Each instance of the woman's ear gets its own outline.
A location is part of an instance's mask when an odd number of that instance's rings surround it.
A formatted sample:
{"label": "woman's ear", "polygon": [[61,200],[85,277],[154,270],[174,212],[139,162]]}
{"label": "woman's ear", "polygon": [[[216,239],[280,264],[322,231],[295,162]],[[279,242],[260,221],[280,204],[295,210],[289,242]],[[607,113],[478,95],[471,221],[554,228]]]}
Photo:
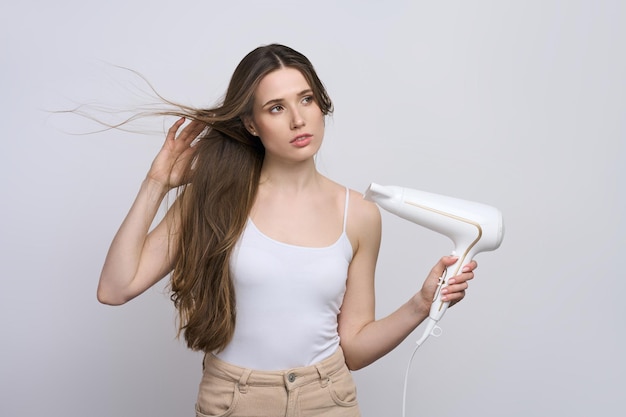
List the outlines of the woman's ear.
{"label": "woman's ear", "polygon": [[258,136],[258,134],[255,126],[251,118],[250,117],[246,117],[242,120],[243,122],[245,127],[249,132],[251,134],[254,136]]}

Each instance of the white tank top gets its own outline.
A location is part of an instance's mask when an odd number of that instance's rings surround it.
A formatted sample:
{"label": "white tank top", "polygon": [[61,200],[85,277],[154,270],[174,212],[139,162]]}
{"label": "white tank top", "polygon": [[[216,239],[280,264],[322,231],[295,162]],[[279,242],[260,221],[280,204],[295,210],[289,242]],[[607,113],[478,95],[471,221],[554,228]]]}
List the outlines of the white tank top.
{"label": "white tank top", "polygon": [[339,344],[337,321],[346,287],[347,271],[353,255],[353,250],[346,233],[349,192],[347,188],[342,233],[336,242],[326,247],[316,248],[291,245],[277,241],[263,234],[250,218],[231,258],[230,265],[236,296],[237,315],[233,339],[225,349],[216,355],[222,360],[241,367],[260,370],[280,370],[310,365],[325,359],[335,352]]}

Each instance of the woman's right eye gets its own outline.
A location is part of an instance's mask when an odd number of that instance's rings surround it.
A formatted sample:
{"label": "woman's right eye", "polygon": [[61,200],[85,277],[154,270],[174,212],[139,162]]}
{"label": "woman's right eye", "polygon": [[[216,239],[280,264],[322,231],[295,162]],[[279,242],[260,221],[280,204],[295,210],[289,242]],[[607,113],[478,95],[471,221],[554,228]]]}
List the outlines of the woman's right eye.
{"label": "woman's right eye", "polygon": [[277,106],[274,106],[269,109],[270,113],[275,113],[280,111],[284,108],[280,105],[275,105]]}

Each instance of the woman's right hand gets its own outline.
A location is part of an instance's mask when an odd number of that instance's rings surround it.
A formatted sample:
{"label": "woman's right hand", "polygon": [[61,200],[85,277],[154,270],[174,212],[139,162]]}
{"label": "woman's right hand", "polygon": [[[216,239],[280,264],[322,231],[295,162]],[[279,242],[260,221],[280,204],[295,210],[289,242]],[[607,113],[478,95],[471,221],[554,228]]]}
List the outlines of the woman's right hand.
{"label": "woman's right hand", "polygon": [[179,134],[178,131],[184,123],[186,119],[182,117],[172,125],[168,131],[164,144],[152,163],[151,167],[148,173],[147,177],[168,189],[175,188],[182,185],[188,181],[183,177],[193,159],[195,149],[191,144],[206,127],[205,123],[193,119]]}
{"label": "woman's right hand", "polygon": [[175,206],[171,207],[165,216],[151,232],[150,228],[166,192],[189,181],[185,176],[194,157],[195,149],[192,143],[205,128],[207,124],[193,120],[179,132],[180,127],[185,123],[185,118],[180,118],[168,131],[164,144],[152,163],[151,167],[132,206],[114,238],[106,258],[100,277],[98,288],[98,298],[100,302],[113,305],[122,304],[142,293],[170,272],[178,255],[177,246],[172,239],[177,221],[174,211]]}

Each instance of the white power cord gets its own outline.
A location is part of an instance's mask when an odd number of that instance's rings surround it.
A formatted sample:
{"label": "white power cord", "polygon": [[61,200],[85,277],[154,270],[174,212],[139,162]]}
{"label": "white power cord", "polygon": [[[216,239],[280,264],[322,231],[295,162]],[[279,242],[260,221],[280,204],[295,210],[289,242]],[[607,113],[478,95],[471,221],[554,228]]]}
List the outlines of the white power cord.
{"label": "white power cord", "polygon": [[442,331],[440,327],[436,325],[437,321],[430,319],[422,336],[416,343],[416,346],[412,353],[406,368],[403,391],[402,408],[402,417],[406,417],[406,399],[407,395],[408,379],[412,362],[415,355],[418,350],[427,338],[432,335],[436,337],[440,336]]}

